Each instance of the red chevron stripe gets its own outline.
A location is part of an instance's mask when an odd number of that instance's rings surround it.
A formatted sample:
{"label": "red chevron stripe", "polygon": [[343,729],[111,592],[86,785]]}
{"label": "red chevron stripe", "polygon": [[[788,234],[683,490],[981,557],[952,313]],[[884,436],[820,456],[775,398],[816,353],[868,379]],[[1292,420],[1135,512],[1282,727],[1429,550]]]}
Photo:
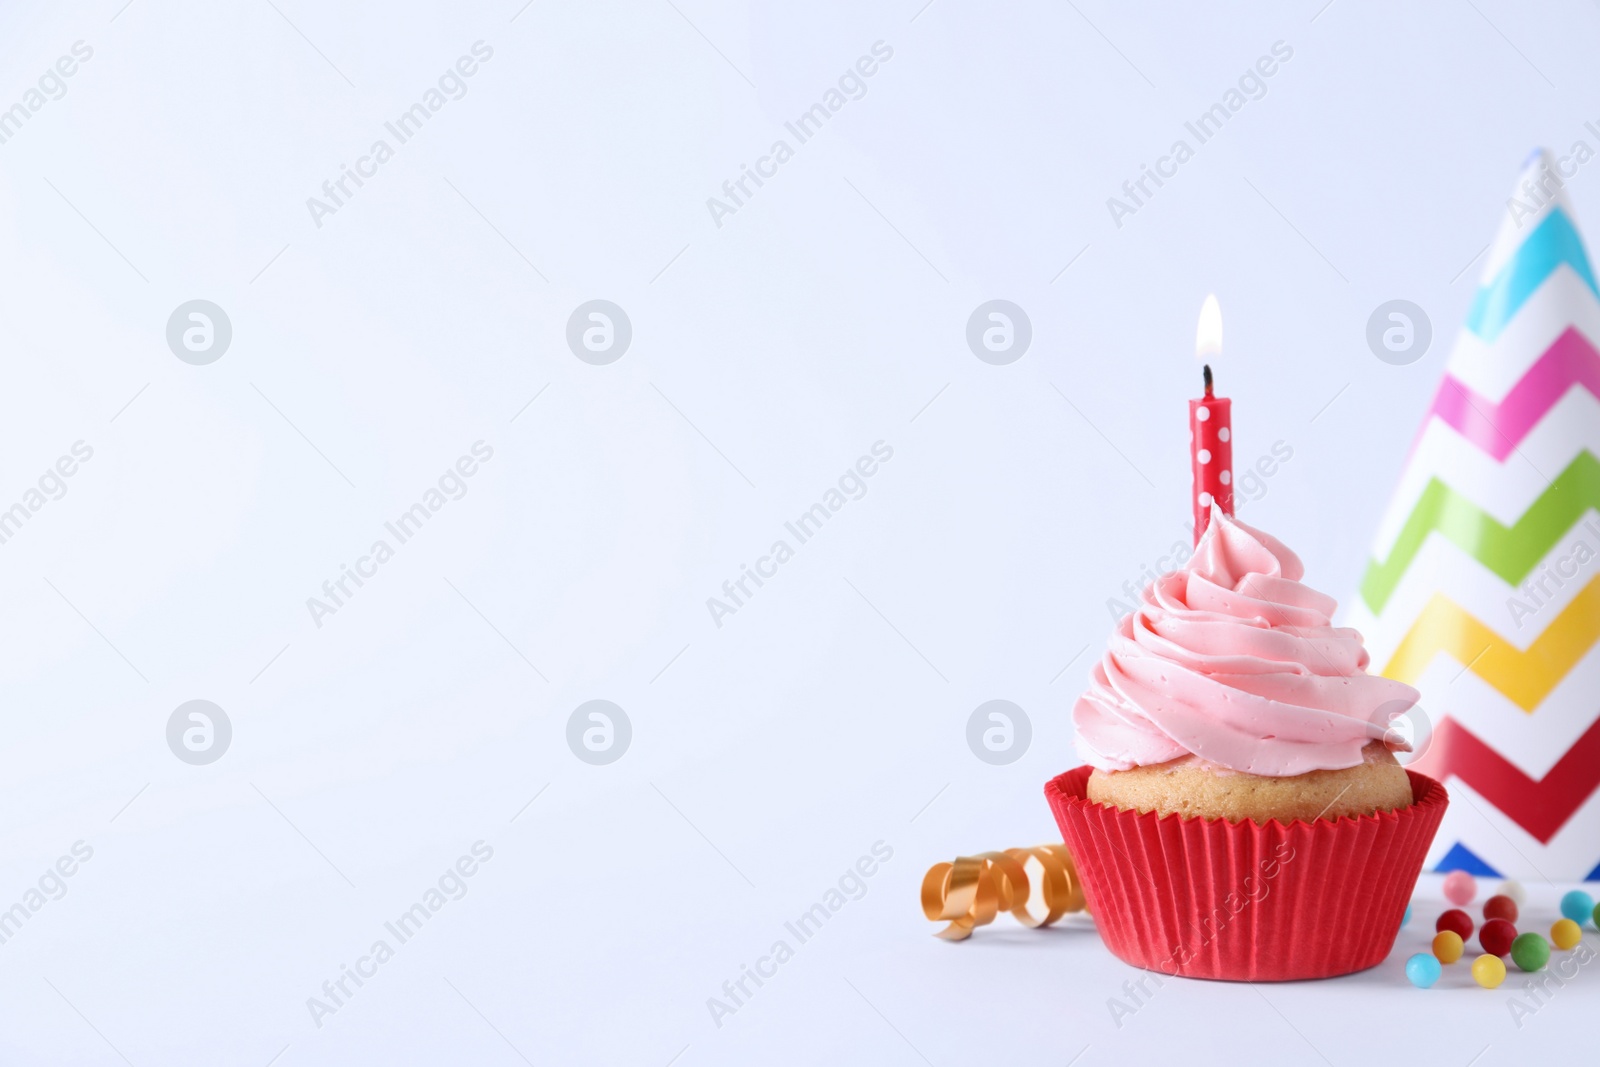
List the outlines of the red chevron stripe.
{"label": "red chevron stripe", "polygon": [[1547,844],[1600,784],[1600,718],[1591,726],[1541,780],[1533,780],[1451,717],[1439,722],[1426,753],[1409,768],[1443,781],[1447,775],[1454,775],[1494,804],[1499,810],[1543,844]]}

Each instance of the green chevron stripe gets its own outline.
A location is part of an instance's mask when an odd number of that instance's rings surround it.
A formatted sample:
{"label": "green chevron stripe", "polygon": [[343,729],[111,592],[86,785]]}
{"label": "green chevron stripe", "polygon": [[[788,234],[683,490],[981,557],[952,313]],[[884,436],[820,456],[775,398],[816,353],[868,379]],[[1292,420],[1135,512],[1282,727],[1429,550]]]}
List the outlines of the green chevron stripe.
{"label": "green chevron stripe", "polygon": [[1361,584],[1361,595],[1373,614],[1380,613],[1431,532],[1437,531],[1510,585],[1519,585],[1590,507],[1600,510],[1600,461],[1588,451],[1581,452],[1511,527],[1502,524],[1467,497],[1435,477],[1429,483],[1410,514],[1386,561],[1370,560]]}

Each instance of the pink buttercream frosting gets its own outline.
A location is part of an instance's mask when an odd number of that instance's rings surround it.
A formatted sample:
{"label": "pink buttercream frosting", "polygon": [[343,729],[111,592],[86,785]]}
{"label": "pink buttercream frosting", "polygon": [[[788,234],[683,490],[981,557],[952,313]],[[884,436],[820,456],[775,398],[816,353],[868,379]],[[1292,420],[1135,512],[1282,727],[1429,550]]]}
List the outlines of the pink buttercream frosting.
{"label": "pink buttercream frosting", "polygon": [[1305,569],[1297,556],[1277,540],[1214,509],[1205,534],[1185,567],[1161,576],[1143,591],[1137,609],[1121,620],[1074,711],[1080,757],[1100,770],[1121,770],[1193,756],[1219,768],[1272,777],[1357,766],[1368,741],[1383,739],[1393,715],[1416,703],[1420,695],[1408,685],[1365,672],[1370,659],[1357,630],[1332,626],[1335,600],[1300,583]]}

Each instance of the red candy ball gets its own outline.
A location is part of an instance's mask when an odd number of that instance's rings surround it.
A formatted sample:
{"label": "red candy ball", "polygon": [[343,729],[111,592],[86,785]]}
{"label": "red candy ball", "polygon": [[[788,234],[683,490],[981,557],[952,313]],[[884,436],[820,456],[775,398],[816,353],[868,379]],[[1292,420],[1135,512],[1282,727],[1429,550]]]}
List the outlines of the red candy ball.
{"label": "red candy ball", "polygon": [[1474,923],[1472,919],[1463,909],[1450,909],[1441,914],[1436,923],[1436,932],[1451,931],[1455,933],[1465,942],[1469,940],[1474,930]]}
{"label": "red candy ball", "polygon": [[1517,936],[1517,930],[1511,922],[1499,917],[1485,921],[1479,933],[1479,941],[1485,952],[1497,957],[1502,957],[1508,954]]}
{"label": "red candy ball", "polygon": [[1494,895],[1485,902],[1483,910],[1485,920],[1502,919],[1514,924],[1518,920],[1519,914],[1517,903],[1510,897],[1503,895]]}

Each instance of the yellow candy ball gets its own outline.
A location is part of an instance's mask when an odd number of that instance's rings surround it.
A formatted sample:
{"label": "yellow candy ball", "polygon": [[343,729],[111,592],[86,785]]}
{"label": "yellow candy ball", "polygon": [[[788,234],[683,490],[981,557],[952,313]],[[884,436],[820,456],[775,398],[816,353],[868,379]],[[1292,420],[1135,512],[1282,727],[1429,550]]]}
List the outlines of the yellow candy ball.
{"label": "yellow candy ball", "polygon": [[1438,933],[1432,942],[1432,954],[1443,964],[1452,964],[1456,962],[1462,957],[1464,950],[1464,944],[1460,936],[1453,931],[1446,930]]}
{"label": "yellow candy ball", "polygon": [[1578,924],[1570,919],[1564,918],[1555,922],[1550,931],[1551,940],[1559,949],[1568,950],[1577,946],[1581,940],[1582,932]]}
{"label": "yellow candy ball", "polygon": [[1483,988],[1494,989],[1501,985],[1506,975],[1505,963],[1498,957],[1490,954],[1486,954],[1478,957],[1473,963],[1471,969],[1474,980]]}

